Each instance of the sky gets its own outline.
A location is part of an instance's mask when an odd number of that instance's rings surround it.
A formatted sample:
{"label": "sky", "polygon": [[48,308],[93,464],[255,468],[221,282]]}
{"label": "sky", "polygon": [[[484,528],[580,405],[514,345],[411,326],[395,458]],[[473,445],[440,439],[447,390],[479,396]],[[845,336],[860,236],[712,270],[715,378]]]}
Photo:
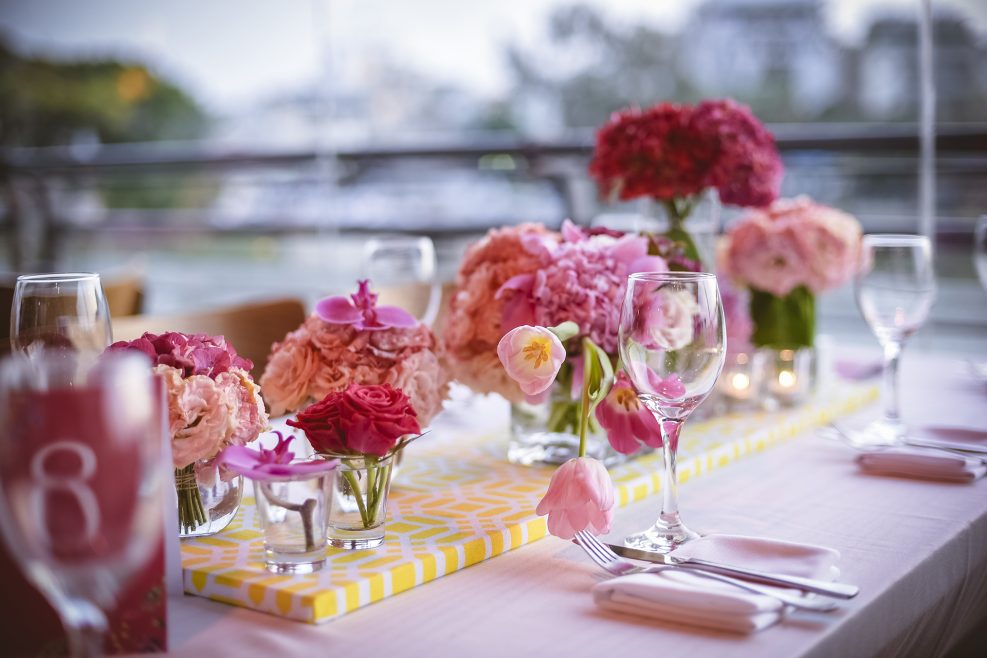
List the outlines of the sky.
{"label": "sky", "polygon": [[[551,9],[574,0],[495,0],[491,2],[453,0],[168,0],[164,2],[137,0],[0,0],[0,31],[14,39],[17,49],[25,53],[79,57],[126,57],[148,63],[152,69],[186,88],[212,112],[235,112],[240,106],[305,88],[340,62],[342,57],[380,51],[436,79],[460,85],[482,95],[494,96],[504,91],[509,83],[503,52],[505,43],[536,44]],[[700,0],[582,0],[586,4],[604,7],[607,15],[623,21],[644,21],[661,29],[676,31]],[[823,9],[828,25],[838,37],[849,42],[861,39],[867,16],[880,8],[892,7],[903,13],[913,10],[919,0],[824,0]],[[982,35],[987,33],[987,3],[983,0],[935,0],[934,5],[960,8]]]}

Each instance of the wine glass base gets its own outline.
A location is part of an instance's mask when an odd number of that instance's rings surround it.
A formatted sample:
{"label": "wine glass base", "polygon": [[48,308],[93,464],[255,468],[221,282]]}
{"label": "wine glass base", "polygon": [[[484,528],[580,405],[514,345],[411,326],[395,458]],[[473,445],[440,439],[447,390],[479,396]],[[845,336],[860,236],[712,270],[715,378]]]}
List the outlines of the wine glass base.
{"label": "wine glass base", "polygon": [[625,546],[639,550],[660,553],[668,553],[686,542],[698,539],[701,535],[681,524],[666,526],[659,523],[645,531],[627,536],[624,541]]}

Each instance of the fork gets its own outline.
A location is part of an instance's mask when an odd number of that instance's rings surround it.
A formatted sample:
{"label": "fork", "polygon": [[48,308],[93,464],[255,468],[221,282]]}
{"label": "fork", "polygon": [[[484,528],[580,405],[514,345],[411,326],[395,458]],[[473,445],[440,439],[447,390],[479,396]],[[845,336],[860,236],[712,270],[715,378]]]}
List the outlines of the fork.
{"label": "fork", "polygon": [[[924,451],[930,454],[943,454],[960,457],[980,462],[987,465],[987,457],[976,452],[936,445],[926,444],[920,441],[914,442],[906,440],[902,445],[920,451]],[[833,431],[829,434],[851,448],[863,453],[879,451],[883,449],[897,447],[893,444],[866,445],[855,439],[856,432],[848,430],[834,422],[822,430],[829,429]]]}
{"label": "fork", "polygon": [[[612,575],[619,576],[641,573],[657,573],[669,569],[683,568],[666,565],[642,567],[619,557],[592,535],[584,531],[576,532],[577,543],[593,562]],[[690,569],[685,570],[702,577],[732,585],[740,589],[771,597],[793,608],[823,612],[835,610],[837,605],[833,600],[806,598],[794,596],[749,582],[713,573]]]}

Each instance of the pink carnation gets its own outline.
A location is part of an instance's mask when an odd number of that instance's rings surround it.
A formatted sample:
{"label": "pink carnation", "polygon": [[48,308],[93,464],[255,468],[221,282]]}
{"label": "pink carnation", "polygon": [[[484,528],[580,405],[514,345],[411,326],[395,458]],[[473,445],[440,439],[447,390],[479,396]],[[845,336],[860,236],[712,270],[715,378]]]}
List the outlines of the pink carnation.
{"label": "pink carnation", "polygon": [[[448,376],[440,361],[434,335],[426,326],[417,323],[411,328],[397,327],[366,329],[347,324],[330,323],[313,314],[296,330],[288,334],[282,342],[275,344],[260,382],[273,415],[281,415],[298,409],[313,401],[321,400],[329,394],[346,389],[351,384],[377,385],[388,383],[400,388],[409,396],[421,422],[426,425],[440,410],[448,389]],[[421,377],[410,371],[417,367],[422,367]],[[410,390],[406,389],[398,380],[408,385]]]}
{"label": "pink carnation", "polygon": [[503,372],[496,355],[496,347],[504,331],[502,326],[503,300],[497,299],[497,293],[507,281],[518,275],[534,273],[541,265],[539,255],[530,251],[525,245],[526,239],[537,238],[558,239],[541,225],[523,224],[522,225],[491,230],[485,237],[467,249],[458,272],[456,292],[452,296],[442,335],[443,350],[448,354],[453,377],[481,393],[498,392],[513,400],[523,399],[520,389]]}
{"label": "pink carnation", "polygon": [[816,294],[840,285],[853,276],[861,234],[859,224],[853,217],[834,209],[814,203],[807,196],[792,200],[778,199],[767,209],[750,211],[730,229],[728,246],[723,254],[721,265],[730,276],[754,288],[779,296],[784,296],[802,284]]}

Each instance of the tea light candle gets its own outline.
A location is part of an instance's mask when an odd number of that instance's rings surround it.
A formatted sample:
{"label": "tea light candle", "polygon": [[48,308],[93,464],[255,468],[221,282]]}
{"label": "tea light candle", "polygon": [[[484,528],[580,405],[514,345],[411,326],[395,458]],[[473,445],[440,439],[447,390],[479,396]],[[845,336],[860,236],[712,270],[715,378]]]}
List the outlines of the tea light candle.
{"label": "tea light candle", "polygon": [[721,384],[719,388],[726,397],[735,401],[749,401],[757,394],[753,366],[750,355],[746,353],[739,353],[729,358],[720,380]]}

